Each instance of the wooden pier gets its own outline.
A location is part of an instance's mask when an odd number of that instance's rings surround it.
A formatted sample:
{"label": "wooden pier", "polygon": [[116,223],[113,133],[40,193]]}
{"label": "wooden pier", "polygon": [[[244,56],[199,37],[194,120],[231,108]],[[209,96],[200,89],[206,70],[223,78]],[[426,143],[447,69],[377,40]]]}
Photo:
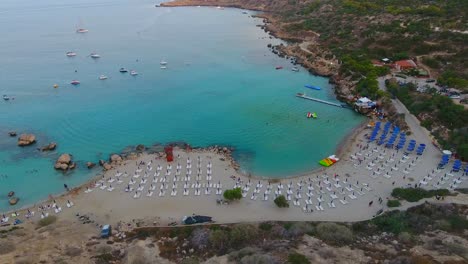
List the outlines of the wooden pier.
{"label": "wooden pier", "polygon": [[299,93],[295,95],[297,96],[297,97],[313,101],[321,103],[338,107],[342,108],[346,108],[347,107],[342,105],[342,104],[330,102],[323,100],[307,96],[305,94]]}

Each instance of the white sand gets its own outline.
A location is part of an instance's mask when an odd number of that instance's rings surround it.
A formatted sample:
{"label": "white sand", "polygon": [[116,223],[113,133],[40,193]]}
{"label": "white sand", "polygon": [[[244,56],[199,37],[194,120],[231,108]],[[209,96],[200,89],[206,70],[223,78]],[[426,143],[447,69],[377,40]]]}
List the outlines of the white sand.
{"label": "white sand", "polygon": [[[268,184],[268,179],[260,179],[262,186],[256,200],[250,200],[259,179],[251,178],[251,186],[245,198],[227,205],[217,205],[217,199],[222,199],[222,195],[215,195],[216,188],[210,188],[211,194],[205,195],[208,162],[212,162],[212,184],[222,183],[222,190],[233,187],[239,177],[243,188],[250,178],[236,172],[225,158],[221,155],[208,152],[195,151],[188,153],[181,150],[175,150],[174,157],[181,156],[173,162],[170,176],[166,176],[166,186],[164,198],[159,196],[161,181],[166,173],[167,163],[164,159],[155,159],[155,155],[144,154],[137,160],[127,160],[119,167],[104,173],[106,189],[94,188],[91,193],[84,193],[86,188],[79,189],[79,194],[70,194],[56,199],[63,210],[58,215],[66,219],[76,219],[75,213],[88,215],[99,224],[110,223],[114,225],[121,221],[129,223],[136,219],[147,225],[164,225],[174,221],[178,223],[184,215],[198,214],[212,216],[216,222],[223,223],[274,220],[307,221],[358,221],[372,218],[381,209],[386,209],[386,200],[393,188],[419,184],[424,188],[436,188],[433,184],[440,182],[437,188],[462,187],[467,185],[460,172],[450,174],[450,168],[432,173],[441,157],[440,152],[422,135],[416,143],[425,143],[427,147],[423,155],[410,154],[407,158],[403,158],[403,152],[385,148],[374,143],[369,143],[369,149],[362,150],[358,145],[368,145],[364,135],[372,130],[364,130],[352,139],[344,155],[339,162],[331,167],[304,176],[280,180],[283,185],[282,194],[287,195],[288,185],[292,181],[290,207],[285,209],[277,208],[273,202],[279,181],[271,180],[271,190],[268,201],[262,201]],[[143,178],[147,181],[139,199],[134,199],[135,189],[131,192],[124,191],[131,179],[136,182],[132,187],[136,189]],[[183,195],[187,161],[190,156],[192,166],[187,197]],[[195,196],[196,189],[191,186],[196,183],[198,155],[201,159],[200,196]],[[177,183],[177,196],[170,196],[178,162],[182,167]],[[147,165],[140,166],[139,178],[132,177],[137,169],[136,162],[152,162],[148,177],[144,178]],[[309,178],[313,188],[310,208],[313,212],[305,213],[303,208],[308,197]],[[300,207],[293,204],[301,180],[302,184]],[[124,182],[117,185],[116,172],[128,172],[128,177],[119,177]],[[157,183],[152,183],[158,165],[163,166]],[[151,198],[146,195],[151,184],[156,185]],[[71,200],[75,205],[67,209],[66,200]],[[317,210],[320,195],[323,200],[320,204],[324,210]],[[456,186],[452,184],[459,178],[463,181]],[[36,215],[33,219],[39,219],[38,209],[34,208]],[[363,159],[361,164],[350,156]],[[348,204],[344,205],[339,201],[345,198]],[[115,188],[111,193],[107,189],[111,185]],[[333,199],[335,208],[331,208],[329,204]],[[107,182],[110,177],[116,180],[111,183]],[[337,198],[332,199],[331,193],[336,193]],[[383,199],[383,203],[378,202],[379,196]],[[440,177],[446,178],[443,185]],[[334,187],[337,182],[343,187]],[[369,206],[369,201],[373,201],[373,205]],[[356,198],[350,199],[353,193]],[[55,214],[52,209],[49,214]],[[427,178],[428,173],[432,179]],[[348,190],[344,187],[353,188]],[[236,180],[230,177],[235,176]]]}

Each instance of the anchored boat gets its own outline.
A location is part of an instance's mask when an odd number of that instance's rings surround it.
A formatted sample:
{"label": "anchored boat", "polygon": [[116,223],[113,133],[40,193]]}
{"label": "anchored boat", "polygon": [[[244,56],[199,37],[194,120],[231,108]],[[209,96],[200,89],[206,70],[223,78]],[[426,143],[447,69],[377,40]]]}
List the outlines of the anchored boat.
{"label": "anchored boat", "polygon": [[7,101],[11,99],[10,98],[8,95],[3,95],[3,100]]}
{"label": "anchored boat", "polygon": [[122,67],[123,68],[120,68],[119,72],[123,73],[127,73],[129,71],[127,69]]}
{"label": "anchored boat", "polygon": [[91,52],[90,57],[96,59],[102,57],[98,54],[96,53],[92,53]]}
{"label": "anchored boat", "polygon": [[311,85],[305,85],[305,87],[310,89],[317,90],[321,90],[321,88],[317,86]]}
{"label": "anchored boat", "polygon": [[77,55],[75,52],[68,52],[67,51],[66,56],[71,57],[73,57]]}
{"label": "anchored boat", "polygon": [[70,84],[75,85],[79,85],[80,83],[80,81],[76,80],[72,80],[70,83]]}
{"label": "anchored boat", "polygon": [[75,31],[78,33],[87,33],[89,30],[82,28],[80,28]]}
{"label": "anchored boat", "polygon": [[109,78],[105,75],[100,75],[99,78],[99,80],[105,80]]}

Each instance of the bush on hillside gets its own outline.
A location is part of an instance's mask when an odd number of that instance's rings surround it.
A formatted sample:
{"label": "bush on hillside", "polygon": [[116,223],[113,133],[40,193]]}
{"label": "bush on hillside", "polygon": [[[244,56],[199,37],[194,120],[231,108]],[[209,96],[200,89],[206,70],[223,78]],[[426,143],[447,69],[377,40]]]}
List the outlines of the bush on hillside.
{"label": "bush on hillside", "polygon": [[353,233],[348,227],[334,223],[320,223],[316,228],[317,237],[326,242],[331,244],[338,245],[342,245],[350,243],[353,241]]}
{"label": "bush on hillside", "polygon": [[392,196],[396,198],[405,200],[411,202],[416,202],[422,199],[426,198],[430,198],[436,196],[446,196],[450,193],[447,189],[427,190],[420,188],[395,188],[392,192]]}
{"label": "bush on hillside", "polygon": [[288,263],[293,264],[309,264],[310,262],[304,255],[297,253],[290,253],[288,257]]}

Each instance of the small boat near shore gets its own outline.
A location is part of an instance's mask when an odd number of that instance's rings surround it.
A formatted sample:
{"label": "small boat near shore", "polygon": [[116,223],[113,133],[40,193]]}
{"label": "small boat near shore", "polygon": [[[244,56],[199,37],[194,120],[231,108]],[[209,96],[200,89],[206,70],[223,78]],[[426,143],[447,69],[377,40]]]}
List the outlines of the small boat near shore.
{"label": "small boat near shore", "polygon": [[76,80],[72,80],[70,83],[70,84],[75,85],[79,85],[80,83],[80,81]]}
{"label": "small boat near shore", "polygon": [[99,78],[99,80],[105,80],[109,78],[105,75],[100,75]]}
{"label": "small boat near shore", "polygon": [[8,95],[4,95],[2,96],[3,100],[8,101],[10,100],[10,97]]}
{"label": "small boat near shore", "polygon": [[276,70],[280,70],[284,68],[281,66],[276,66],[275,68]]}
{"label": "small boat near shore", "polygon": [[75,52],[67,52],[66,55],[68,57],[73,57],[77,55]]}
{"label": "small boat near shore", "polygon": [[304,87],[315,90],[321,90],[321,88],[317,86],[311,85],[305,85]]}
{"label": "small boat near shore", "polygon": [[82,28],[80,28],[75,31],[78,33],[87,33],[89,30]]}
{"label": "small boat near shore", "polygon": [[168,62],[167,62],[163,60],[163,61],[160,62],[160,65],[164,65],[163,66],[168,64]]}
{"label": "small boat near shore", "polygon": [[165,70],[166,69],[168,68],[165,66],[161,66],[160,68]]}
{"label": "small boat near shore", "polygon": [[299,72],[299,68],[295,67],[294,66],[291,70],[294,72]]}
{"label": "small boat near shore", "polygon": [[130,75],[135,76],[139,75],[137,74],[139,73],[134,70],[131,70],[130,73]]}
{"label": "small boat near shore", "polygon": [[129,71],[127,69],[122,67],[123,68],[120,68],[119,72],[123,73],[127,73]]}
{"label": "small boat near shore", "polygon": [[90,57],[94,59],[97,59],[101,57],[99,54],[93,52],[93,53],[90,54]]}

